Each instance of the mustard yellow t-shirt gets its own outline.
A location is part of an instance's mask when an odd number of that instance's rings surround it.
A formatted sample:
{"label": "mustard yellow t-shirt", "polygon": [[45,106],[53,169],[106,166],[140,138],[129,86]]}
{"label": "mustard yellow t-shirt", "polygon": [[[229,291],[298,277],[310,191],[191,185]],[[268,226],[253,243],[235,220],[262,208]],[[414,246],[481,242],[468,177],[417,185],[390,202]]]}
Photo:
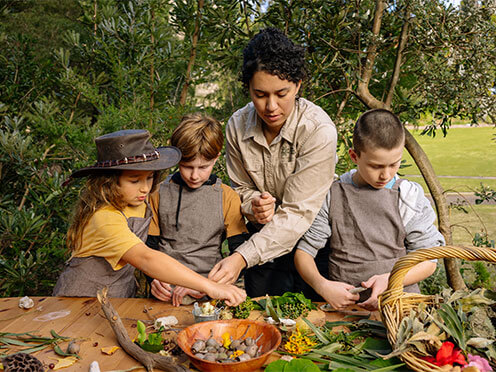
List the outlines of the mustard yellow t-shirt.
{"label": "mustard yellow t-shirt", "polygon": [[95,256],[105,258],[114,270],[120,270],[124,265],[118,263],[124,254],[131,248],[137,244],[143,242],[129,229],[126,218],[133,217],[144,217],[146,209],[146,204],[144,203],[137,207],[128,206],[122,211],[124,215],[118,210],[111,206],[104,207],[96,211],[83,230],[81,247],[72,255],[76,257],[82,257]]}

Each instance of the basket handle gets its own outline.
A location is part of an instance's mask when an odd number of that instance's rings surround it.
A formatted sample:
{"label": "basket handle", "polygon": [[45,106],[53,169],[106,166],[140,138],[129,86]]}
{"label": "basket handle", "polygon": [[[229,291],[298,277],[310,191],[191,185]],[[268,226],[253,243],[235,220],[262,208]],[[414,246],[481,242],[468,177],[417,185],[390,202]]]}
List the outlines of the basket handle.
{"label": "basket handle", "polygon": [[403,292],[403,281],[408,271],[414,266],[424,261],[442,258],[457,258],[469,261],[487,261],[492,263],[496,263],[496,249],[489,248],[473,247],[453,246],[441,246],[430,248],[422,248],[409,253],[398,260],[395,264],[390,275],[387,289],[384,293],[394,292],[399,294]]}

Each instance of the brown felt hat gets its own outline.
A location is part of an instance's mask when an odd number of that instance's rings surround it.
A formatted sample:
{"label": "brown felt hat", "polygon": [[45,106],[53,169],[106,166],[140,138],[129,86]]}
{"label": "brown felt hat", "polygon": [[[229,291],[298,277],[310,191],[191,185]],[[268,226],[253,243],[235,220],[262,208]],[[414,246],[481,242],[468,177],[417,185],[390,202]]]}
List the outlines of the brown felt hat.
{"label": "brown felt hat", "polygon": [[181,158],[181,153],[178,148],[171,146],[161,147],[155,148],[149,140],[151,136],[147,130],[123,130],[103,135],[95,139],[97,150],[97,163],[91,166],[80,169],[72,173],[71,177],[84,177],[92,174],[96,174],[110,170],[138,170],[153,171],[167,169],[177,164]]}

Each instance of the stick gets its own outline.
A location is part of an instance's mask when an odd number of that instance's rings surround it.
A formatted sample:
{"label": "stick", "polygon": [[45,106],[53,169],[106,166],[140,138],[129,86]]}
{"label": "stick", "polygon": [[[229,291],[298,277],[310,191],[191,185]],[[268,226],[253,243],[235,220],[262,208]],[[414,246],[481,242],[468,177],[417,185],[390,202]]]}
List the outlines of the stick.
{"label": "stick", "polygon": [[159,368],[168,372],[185,372],[190,370],[180,365],[176,364],[172,358],[148,352],[144,350],[132,342],[128,335],[119,315],[112,306],[107,296],[108,288],[106,287],[97,292],[97,298],[101,305],[103,311],[113,330],[120,345],[128,354],[141,363],[142,363],[148,372],[153,372],[153,368]]}

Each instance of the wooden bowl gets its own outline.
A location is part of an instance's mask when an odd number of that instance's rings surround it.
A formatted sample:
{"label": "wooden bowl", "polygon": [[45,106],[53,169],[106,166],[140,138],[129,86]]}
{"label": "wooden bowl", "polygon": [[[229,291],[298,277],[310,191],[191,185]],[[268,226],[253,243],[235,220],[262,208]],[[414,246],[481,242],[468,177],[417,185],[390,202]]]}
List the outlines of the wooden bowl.
{"label": "wooden bowl", "polygon": [[[241,372],[253,371],[262,367],[268,357],[281,344],[281,335],[278,329],[274,326],[263,322],[259,322],[245,319],[232,319],[228,320],[220,320],[197,323],[186,328],[179,333],[177,339],[177,343],[181,349],[185,352],[194,366],[201,371],[208,372],[232,371]],[[207,340],[210,336],[211,329],[214,337],[218,342],[222,343],[222,335],[227,332],[235,339],[241,338],[246,331],[244,338],[249,337],[256,338],[262,334],[262,337],[258,340],[257,345],[262,347],[260,356],[243,362],[223,363],[205,361],[196,357],[191,351],[191,347],[196,340]]]}

